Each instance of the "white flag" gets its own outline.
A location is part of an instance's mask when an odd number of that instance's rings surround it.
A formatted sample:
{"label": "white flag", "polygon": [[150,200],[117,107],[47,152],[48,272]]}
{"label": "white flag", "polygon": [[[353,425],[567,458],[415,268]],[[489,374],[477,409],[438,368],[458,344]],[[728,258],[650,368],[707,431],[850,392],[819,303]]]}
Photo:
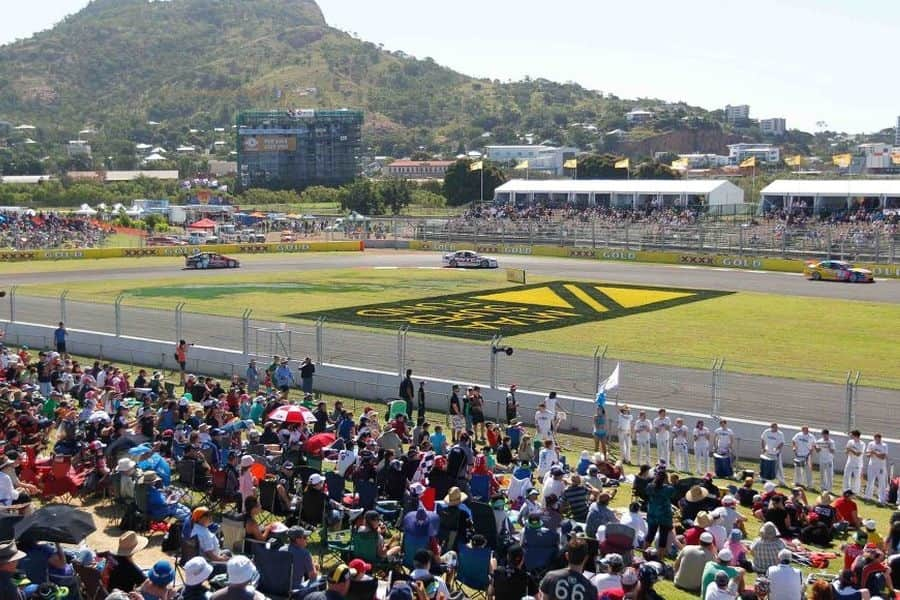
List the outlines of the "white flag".
{"label": "white flag", "polygon": [[618,387],[619,383],[620,368],[620,364],[618,362],[616,366],[607,379],[603,381],[600,385],[598,389],[598,394],[607,392]]}

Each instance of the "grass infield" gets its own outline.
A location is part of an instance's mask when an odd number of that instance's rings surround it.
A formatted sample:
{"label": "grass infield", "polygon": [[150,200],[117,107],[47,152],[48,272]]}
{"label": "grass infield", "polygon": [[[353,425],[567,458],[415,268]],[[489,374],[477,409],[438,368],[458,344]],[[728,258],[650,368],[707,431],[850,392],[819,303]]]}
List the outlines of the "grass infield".
{"label": "grass infield", "polygon": [[[724,357],[732,370],[749,373],[792,377],[807,380],[842,382],[848,370],[873,371],[873,365],[900,365],[900,328],[891,325],[900,322],[900,305],[892,304],[740,292],[643,311],[637,309],[620,318],[583,321],[563,327],[518,334],[506,333],[505,341],[516,347],[584,355],[592,354],[597,345],[609,345],[610,357],[706,369],[714,357]],[[91,281],[71,285],[69,300],[112,299],[123,292],[126,305],[170,309],[183,300],[193,312],[238,316],[245,307],[254,309],[254,318],[290,322],[309,313],[473,293],[488,295],[509,293],[516,285],[504,282],[502,272],[410,269],[384,270],[361,268],[256,274],[229,272],[203,273],[192,279],[179,278]],[[594,302],[606,303],[604,295],[593,290],[597,286],[617,288],[619,305],[637,301],[646,293],[658,293],[661,288],[622,292],[634,286],[594,281],[577,283]],[[60,285],[21,285],[22,294],[59,295]],[[534,277],[529,284],[549,284],[553,279]],[[883,385],[900,388],[900,380],[887,381]]]}

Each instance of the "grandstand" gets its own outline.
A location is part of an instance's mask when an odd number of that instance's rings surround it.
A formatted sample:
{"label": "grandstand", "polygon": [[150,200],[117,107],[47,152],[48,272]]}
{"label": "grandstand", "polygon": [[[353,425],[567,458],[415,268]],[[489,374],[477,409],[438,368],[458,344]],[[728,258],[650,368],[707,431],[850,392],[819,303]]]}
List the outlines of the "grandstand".
{"label": "grandstand", "polygon": [[361,112],[342,109],[329,111],[316,110],[262,111],[241,112],[237,117],[238,188],[301,189],[313,185],[339,185],[355,179],[359,171],[359,157],[363,116]]}

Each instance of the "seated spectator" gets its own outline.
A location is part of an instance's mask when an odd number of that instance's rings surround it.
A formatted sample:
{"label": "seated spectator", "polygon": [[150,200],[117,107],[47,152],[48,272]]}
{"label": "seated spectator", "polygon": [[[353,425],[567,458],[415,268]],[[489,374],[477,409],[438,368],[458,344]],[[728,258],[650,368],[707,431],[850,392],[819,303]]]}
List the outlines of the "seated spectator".
{"label": "seated spectator", "polygon": [[766,577],[769,582],[770,590],[770,597],[774,600],[782,598],[790,600],[793,599],[802,598],[804,583],[803,576],[800,570],[795,568],[791,567],[792,554],[790,550],[784,549],[778,553],[778,564],[770,566],[766,572]]}
{"label": "seated spectator", "polygon": [[191,520],[193,524],[191,531],[191,535],[197,538],[200,551],[203,556],[211,563],[224,563],[228,561],[232,553],[228,550],[222,550],[218,537],[210,531],[209,527],[212,522],[212,515],[209,508],[202,506],[195,508],[191,514]]}
{"label": "seated spectator", "polygon": [[758,574],[764,574],[772,566],[778,564],[778,556],[779,552],[785,549],[785,544],[778,536],[778,529],[773,523],[765,522],[760,529],[759,537],[752,542],[750,549],[753,557],[752,560],[753,570]]}
{"label": "seated spectator", "polygon": [[861,520],[858,514],[858,507],[853,499],[854,493],[852,489],[845,489],[841,497],[837,498],[832,504],[837,513],[837,520],[840,522],[847,522],[851,528],[860,528],[862,525]]}
{"label": "seated spectator", "polygon": [[139,591],[144,600],[173,600],[176,596],[176,590],[170,585],[174,582],[175,576],[175,571],[171,563],[166,560],[159,560],[147,573],[147,578],[140,587]]}
{"label": "seated spectator", "polygon": [[868,589],[857,589],[854,585],[854,576],[852,571],[848,569],[843,569],[833,583],[833,595],[835,600],[869,600],[870,594]]}
{"label": "seated spectator", "polygon": [[583,484],[581,478],[578,474],[571,474],[569,484],[562,493],[562,499],[564,510],[568,510],[571,515],[571,518],[578,522],[585,522],[587,517],[589,491]]}
{"label": "seated spectator", "polygon": [[422,582],[427,587],[431,584],[436,584],[438,597],[449,598],[451,597],[448,586],[442,577],[435,576],[432,568],[435,562],[435,558],[431,551],[427,549],[420,549],[415,552],[413,559],[413,569],[410,573],[410,580],[414,582]]}
{"label": "seated spectator", "polygon": [[259,576],[257,569],[249,558],[245,556],[236,556],[229,559],[227,563],[227,587],[210,594],[210,600],[267,600],[266,596],[257,591],[254,586]]}
{"label": "seated spectator", "polygon": [[706,563],[714,560],[716,555],[713,546],[714,540],[712,534],[704,531],[699,537],[699,545],[687,545],[683,547],[677,556],[673,567],[675,571],[674,584],[677,588],[694,593],[701,592],[702,574]]}
{"label": "seated spectator", "polygon": [[186,506],[178,502],[182,494],[178,493],[166,495],[162,489],[163,482],[154,471],[145,472],[142,482],[148,486],[148,502],[149,516],[155,520],[163,520],[167,518],[172,517],[180,521],[186,520],[190,515],[190,509]]}
{"label": "seated spectator", "polygon": [[597,495],[596,499],[591,505],[588,511],[585,527],[585,533],[590,538],[595,538],[597,530],[600,526],[604,526],[610,523],[618,523],[618,518],[615,512],[608,507],[609,503],[616,494],[618,488],[613,488],[612,493],[604,491]]}
{"label": "seated spectator", "polygon": [[639,548],[643,547],[643,543],[647,535],[648,527],[646,520],[640,512],[640,502],[632,502],[629,506],[628,512],[620,520],[620,524],[625,525],[631,528],[635,531],[635,548]]}
{"label": "seated spectator", "polygon": [[704,600],[733,600],[737,598],[737,594],[729,590],[730,579],[728,573],[724,571],[716,571],[712,585],[708,586],[705,596],[703,596]]}
{"label": "seated spectator", "polygon": [[198,556],[191,559],[184,565],[184,586],[181,591],[179,600],[208,600],[210,590],[206,584],[213,572],[213,567],[202,557]]}
{"label": "seated spectator", "polygon": [[133,556],[147,546],[148,538],[137,534],[133,531],[128,531],[119,536],[116,546],[111,551],[105,567],[105,573],[108,578],[108,589],[117,589],[129,592],[142,585],[147,578],[144,572],[134,563]]}
{"label": "seated spectator", "polygon": [[245,535],[249,539],[257,541],[267,541],[270,537],[273,530],[282,524],[279,522],[273,522],[268,524],[264,527],[260,527],[257,519],[262,512],[258,499],[254,496],[250,496],[245,500],[244,505],[243,517],[244,521]]}
{"label": "seated spectator", "polygon": [[701,582],[701,598],[705,598],[707,590],[713,582],[718,572],[725,572],[728,576],[729,580],[735,581],[738,593],[743,592],[744,586],[744,574],[743,569],[737,567],[729,566],[733,558],[730,550],[726,548],[718,552],[715,561],[711,561],[705,565],[702,573]]}
{"label": "seated spectator", "polygon": [[492,597],[496,600],[519,600],[526,596],[534,596],[538,590],[537,582],[534,578],[525,568],[525,557],[522,545],[514,544],[507,549],[507,557],[506,564],[494,570],[492,584]]}
{"label": "seated spectator", "polygon": [[280,550],[288,552],[292,556],[293,566],[293,572],[292,589],[300,589],[307,585],[318,577],[318,572],[313,561],[313,557],[307,548],[309,536],[309,532],[301,527],[291,527],[287,533],[289,543]]}

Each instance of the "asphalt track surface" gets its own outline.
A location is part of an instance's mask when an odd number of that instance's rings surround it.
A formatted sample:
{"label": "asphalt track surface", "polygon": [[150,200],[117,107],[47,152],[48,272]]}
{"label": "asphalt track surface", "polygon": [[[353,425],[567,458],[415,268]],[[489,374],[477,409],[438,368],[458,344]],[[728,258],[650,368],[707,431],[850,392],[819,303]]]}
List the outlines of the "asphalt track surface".
{"label": "asphalt track surface", "polygon": [[[525,268],[529,273],[561,279],[584,279],[624,283],[794,295],[896,303],[900,301],[900,281],[880,281],[873,285],[811,282],[798,275],[721,269],[538,257],[503,256],[500,267]],[[717,384],[720,414],[730,417],[798,424],[810,421],[811,426],[843,431],[847,422],[846,386],[735,373],[725,370]],[[713,404],[712,370],[673,367],[647,363],[623,362],[623,381],[618,394],[619,402],[709,414]],[[520,388],[591,397],[594,393],[594,363],[590,358],[517,349],[513,357],[499,357],[497,381],[501,385],[516,382]],[[313,254],[242,257],[242,268],[233,274],[353,268],[434,268],[440,264],[439,253],[380,250],[362,253]],[[467,342],[442,338],[426,338],[410,335],[407,341],[407,364],[415,373],[461,382],[487,383],[490,379],[488,342]],[[396,333],[327,327],[325,362],[394,371],[398,368]],[[80,281],[176,278],[199,280],[207,273],[181,270],[179,258],[160,266],[159,260],[142,266],[138,258],[133,268],[104,269],[101,260],[78,272],[17,274],[6,277],[8,284],[59,283],[62,290]],[[892,410],[900,399],[898,391],[859,387],[855,407],[855,425],[865,431],[884,430],[890,438],[900,427],[900,411]],[[239,319],[186,312],[182,330],[185,338],[202,345],[235,349],[242,348],[242,327]],[[122,335],[175,340],[173,313],[125,306]],[[67,301],[67,327],[113,332],[113,308],[107,304]],[[58,300],[18,295],[16,300],[16,320],[53,324],[59,319]],[[314,353],[315,333],[313,325],[292,325],[291,353],[296,357]],[[250,351],[263,355],[275,353],[264,337],[252,341]],[[589,428],[589,415],[572,416],[582,430]],[[604,361],[604,377],[614,365],[614,357]],[[254,328],[274,327],[274,323],[253,321]],[[9,314],[4,300],[0,315]],[[648,350],[652,350],[652,336],[648,336]]]}

